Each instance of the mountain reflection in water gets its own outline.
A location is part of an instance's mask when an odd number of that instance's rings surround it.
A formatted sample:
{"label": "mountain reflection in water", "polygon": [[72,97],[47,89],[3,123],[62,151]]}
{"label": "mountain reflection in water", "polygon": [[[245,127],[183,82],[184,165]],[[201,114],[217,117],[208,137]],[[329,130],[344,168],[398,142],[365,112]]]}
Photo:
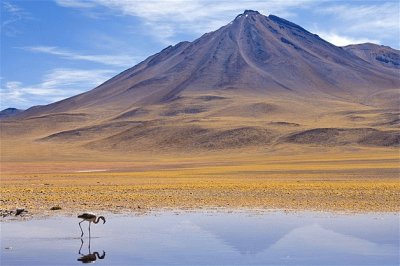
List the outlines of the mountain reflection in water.
{"label": "mountain reflection in water", "polygon": [[[372,265],[399,265],[399,239],[398,214],[339,214],[315,212],[302,212],[288,213],[279,211],[258,213],[245,211],[229,212],[204,211],[200,212],[162,212],[141,216],[109,215],[109,221],[105,226],[92,229],[92,238],[79,239],[80,231],[75,218],[67,217],[57,217],[49,219],[2,223],[1,248],[1,265],[69,265],[93,262],[110,265],[160,265],[171,264],[190,265],[197,264],[218,265],[223,264],[234,265],[268,264],[317,265],[326,264],[349,265],[353,264]],[[79,259],[76,258],[76,251],[79,246]]]}

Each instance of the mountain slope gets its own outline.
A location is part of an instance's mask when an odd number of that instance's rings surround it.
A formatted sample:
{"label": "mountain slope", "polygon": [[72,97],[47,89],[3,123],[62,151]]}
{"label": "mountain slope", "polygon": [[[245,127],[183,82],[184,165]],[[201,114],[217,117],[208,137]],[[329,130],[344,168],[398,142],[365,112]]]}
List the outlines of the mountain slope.
{"label": "mountain slope", "polygon": [[55,112],[64,112],[84,108],[89,112],[91,107],[106,110],[120,110],[127,109],[135,104],[141,106],[168,102],[188,92],[205,92],[210,91],[237,90],[243,93],[254,93],[264,95],[285,93],[284,94],[317,95],[321,97],[338,97],[363,102],[368,95],[387,89],[399,88],[400,84],[396,70],[383,68],[369,64],[345,49],[333,45],[293,23],[272,15],[266,17],[255,11],[245,11],[229,24],[192,42],[183,42],[167,48],[132,68],[125,71],[91,91],[45,107],[38,108],[28,114],[39,114]]}
{"label": "mountain slope", "polygon": [[24,111],[16,108],[7,108],[1,111],[0,112],[0,119],[3,119],[11,117],[20,113]]}
{"label": "mountain slope", "polygon": [[290,147],[320,146],[347,149],[353,146],[395,148],[400,142],[398,115],[400,78],[398,69],[381,65],[347,47],[343,48],[335,46],[297,25],[276,16],[264,16],[256,11],[248,10],[236,17],[231,23],[192,42],[183,42],[168,47],[88,92],[45,106],[34,107],[1,124],[3,144],[8,145],[5,149],[12,154],[16,145],[32,146],[31,153],[37,155],[36,147],[46,147],[51,155],[60,153],[66,146],[71,153],[79,150],[128,153],[145,152],[184,152],[255,148],[273,151]]}
{"label": "mountain slope", "polygon": [[350,45],[343,47],[343,48],[351,53],[372,64],[379,66],[384,66],[390,68],[400,69],[400,51],[391,48],[387,46],[373,44],[371,43],[366,43],[362,44]]}

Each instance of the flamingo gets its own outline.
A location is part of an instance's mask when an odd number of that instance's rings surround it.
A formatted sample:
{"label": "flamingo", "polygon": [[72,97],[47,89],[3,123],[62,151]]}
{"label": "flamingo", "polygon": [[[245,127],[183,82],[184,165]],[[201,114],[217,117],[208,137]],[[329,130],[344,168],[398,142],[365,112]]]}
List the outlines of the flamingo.
{"label": "flamingo", "polygon": [[[95,224],[97,224],[101,218],[102,221],[103,219],[103,225],[106,221],[104,216],[98,216],[98,218],[95,214],[89,213],[84,213],[80,215],[78,215],[78,218],[84,219],[80,222],[79,221],[79,226],[82,232],[81,237],[84,235],[83,230],[81,226],[81,223],[85,221],[88,221],[89,223],[89,238],[90,236],[90,226],[92,222]],[[97,221],[96,219],[97,217]]]}

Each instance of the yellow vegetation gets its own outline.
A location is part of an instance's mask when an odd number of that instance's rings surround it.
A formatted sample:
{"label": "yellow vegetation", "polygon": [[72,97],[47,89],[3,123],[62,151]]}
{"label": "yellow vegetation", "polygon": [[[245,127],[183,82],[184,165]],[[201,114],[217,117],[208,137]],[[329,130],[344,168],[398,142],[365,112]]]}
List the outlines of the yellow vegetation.
{"label": "yellow vegetation", "polygon": [[[245,152],[238,154],[219,154],[191,157],[175,157],[160,156],[130,158],[130,161],[109,162],[60,162],[44,163],[26,162],[2,163],[1,198],[0,209],[11,209],[18,206],[27,208],[30,212],[44,214],[53,206],[60,206],[64,212],[73,213],[85,210],[95,211],[99,210],[119,212],[137,210],[150,210],[164,208],[192,209],[221,207],[228,208],[296,209],[346,211],[373,211],[386,212],[399,211],[400,185],[397,152],[376,149],[375,153],[317,153],[298,155],[277,155],[273,157],[252,151],[250,156]],[[83,172],[81,171],[103,170],[106,172]]]}

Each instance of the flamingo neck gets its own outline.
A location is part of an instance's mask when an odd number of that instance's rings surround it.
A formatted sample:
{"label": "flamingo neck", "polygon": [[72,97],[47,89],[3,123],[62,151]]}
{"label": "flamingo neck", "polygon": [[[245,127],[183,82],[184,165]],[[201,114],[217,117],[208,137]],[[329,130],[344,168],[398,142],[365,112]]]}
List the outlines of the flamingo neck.
{"label": "flamingo neck", "polygon": [[93,223],[97,224],[97,222],[98,224],[101,218],[104,222],[104,217],[102,216],[97,217],[97,220],[93,221]]}

